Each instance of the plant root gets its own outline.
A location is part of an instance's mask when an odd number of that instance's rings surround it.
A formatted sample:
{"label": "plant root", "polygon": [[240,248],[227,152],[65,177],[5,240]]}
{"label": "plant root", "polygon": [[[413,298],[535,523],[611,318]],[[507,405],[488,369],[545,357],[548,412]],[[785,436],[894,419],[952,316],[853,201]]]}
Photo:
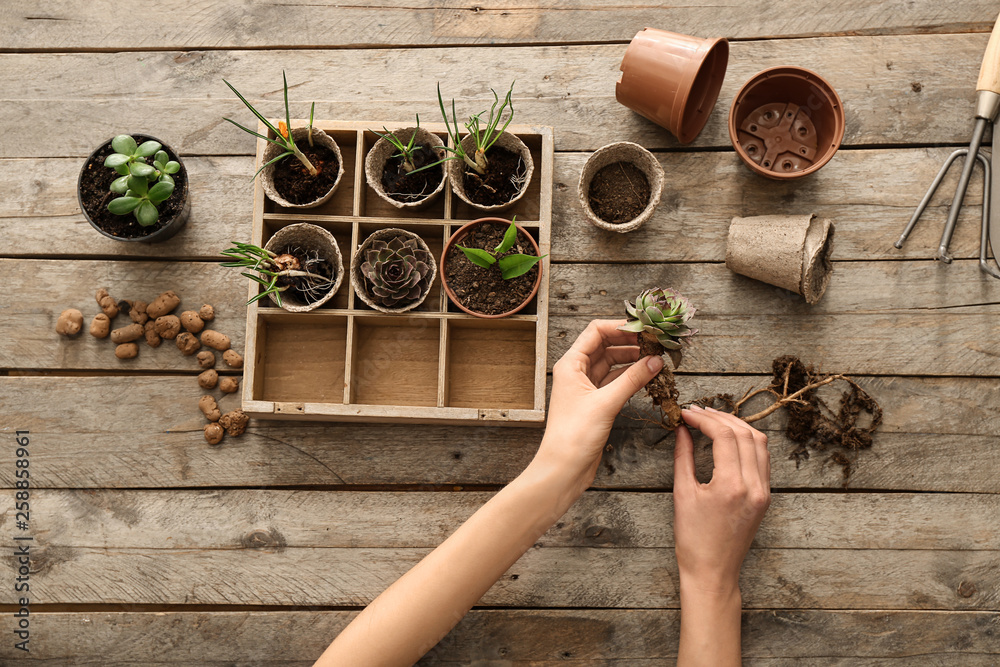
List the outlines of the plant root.
{"label": "plant root", "polygon": [[[679,393],[676,387],[674,374],[665,362],[663,367],[655,377],[646,384],[647,395],[651,398],[654,406],[660,408],[661,414],[660,425],[669,430],[675,430],[683,421],[681,415],[681,409],[678,403]],[[637,337],[640,350],[640,359],[650,355],[660,356],[668,351],[658,342],[639,333]],[[671,359],[676,360],[672,354]]]}

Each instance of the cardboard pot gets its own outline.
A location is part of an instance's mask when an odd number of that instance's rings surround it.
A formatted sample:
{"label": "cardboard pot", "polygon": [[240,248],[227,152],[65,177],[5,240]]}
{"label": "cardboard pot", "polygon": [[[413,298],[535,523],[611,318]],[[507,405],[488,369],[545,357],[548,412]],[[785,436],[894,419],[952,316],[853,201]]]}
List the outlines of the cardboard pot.
{"label": "cardboard pot", "polygon": [[683,144],[694,140],[704,127],[717,100],[726,73],[729,51],[728,42],[725,38],[704,39],[651,28],[646,28],[636,34],[625,53],[620,68],[622,73],[616,85],[616,98],[618,102],[667,129]]}
{"label": "cardboard pot", "polygon": [[[98,155],[110,149],[112,138],[103,143],[89,155],[82,168],[78,180],[76,192],[81,212],[93,228],[105,237],[118,241],[150,243],[166,241],[178,233],[188,220],[190,213],[190,206],[188,173],[180,156],[168,145],[158,138],[142,133],[136,133],[131,135],[139,144],[149,140],[155,141],[161,144],[163,150],[167,152],[170,160],[177,161],[180,165],[179,173],[173,175],[176,188],[167,202],[178,196],[181,203],[180,210],[158,228],[143,236],[127,237],[116,236],[103,229],[94,218],[98,212],[88,209],[85,205],[81,191],[86,180],[103,177],[117,178],[118,174],[103,164],[104,158],[98,159]],[[106,207],[110,200],[119,196],[108,191],[108,195],[102,206]],[[132,218],[134,214],[130,213],[121,218]],[[163,209],[163,203],[158,208]]]}
{"label": "cardboard pot", "polygon": [[726,256],[726,266],[736,273],[801,294],[809,304],[817,304],[827,288],[832,270],[831,254],[834,231],[833,221],[817,218],[811,214],[794,216],[786,215],[770,215],[733,219],[728,234]]}
{"label": "cardboard pot", "polygon": [[[587,219],[596,226],[605,230],[621,233],[627,233],[639,228],[652,214],[659,202],[664,181],[664,171],[656,158],[648,150],[637,144],[630,142],[620,142],[607,145],[599,149],[589,157],[582,170],[578,186],[578,197]],[[623,223],[611,223],[600,218],[593,210],[590,204],[590,186],[595,175],[605,167],[620,162],[634,164],[647,178],[650,188],[650,198],[645,208],[637,217]]]}
{"label": "cardboard pot", "polygon": [[[420,236],[412,232],[397,228],[384,228],[376,231],[366,238],[353,255],[351,262],[351,282],[356,295],[367,305],[380,312],[394,314],[403,313],[413,309],[420,305],[425,301],[437,274],[437,264],[426,243]],[[373,298],[369,291],[369,284],[361,269],[361,265],[365,262],[365,254],[375,240],[387,241],[397,237],[403,237],[416,240],[418,245],[427,255],[430,272],[421,294],[418,299],[405,305],[397,307],[388,307],[378,304]]]}
{"label": "cardboard pot", "polygon": [[[382,183],[382,176],[386,163],[390,157],[398,153],[398,149],[384,138],[380,138],[367,154],[365,162],[365,172],[368,185],[385,201],[396,208],[414,210],[418,210],[432,203],[443,191],[446,178],[446,163],[441,166],[441,178],[435,189],[418,200],[404,202],[389,196]],[[392,132],[405,146],[416,133],[415,146],[429,145],[439,158],[444,157],[443,142],[437,135],[423,128],[410,127]]]}
{"label": "cardboard pot", "polygon": [[749,80],[738,92],[730,111],[728,125],[731,142],[742,161],[755,173],[776,180],[787,180],[801,178],[817,171],[833,157],[842,142],[845,130],[845,117],[842,103],[837,93],[828,82],[816,73],[797,67],[776,67],[761,72]]}
{"label": "cardboard pot", "polygon": [[[307,312],[315,309],[327,302],[338,290],[342,282],[344,271],[342,256],[337,242],[331,233],[325,229],[316,225],[305,223],[297,223],[279,229],[266,243],[265,249],[279,254],[289,249],[298,249],[305,253],[311,254],[315,251],[319,257],[328,260],[332,265],[335,273],[334,283],[326,294],[316,302],[308,303],[289,289],[282,293],[282,308],[291,312]],[[272,294],[268,296],[277,306],[277,301]]]}
{"label": "cardboard pot", "polygon": [[[467,166],[464,160],[451,160],[446,163],[448,176],[453,192],[463,201],[473,207],[483,211],[496,212],[504,210],[512,206],[523,197],[531,181],[534,168],[533,160],[529,148],[516,136],[507,132],[503,132],[492,147],[502,147],[520,156],[525,166],[525,173],[524,184],[516,196],[506,203],[488,206],[476,203],[467,196],[464,183],[464,176]],[[475,139],[472,135],[468,135],[460,141],[463,148],[471,157],[475,151]]]}
{"label": "cardboard pot", "polygon": [[[282,207],[295,208],[310,208],[318,206],[330,199],[340,185],[344,171],[343,156],[335,140],[323,131],[314,127],[312,131],[314,144],[322,145],[333,151],[338,161],[338,172],[335,182],[327,192],[313,201],[303,204],[295,204],[288,201],[278,193],[274,186],[274,175],[277,164],[272,164],[264,168],[260,174],[261,185],[267,197]],[[308,127],[299,127],[291,130],[292,136],[298,147],[308,146]],[[265,164],[282,153],[283,149],[276,144],[268,143],[264,150],[262,163]],[[296,160],[295,156],[289,156],[284,159]]]}

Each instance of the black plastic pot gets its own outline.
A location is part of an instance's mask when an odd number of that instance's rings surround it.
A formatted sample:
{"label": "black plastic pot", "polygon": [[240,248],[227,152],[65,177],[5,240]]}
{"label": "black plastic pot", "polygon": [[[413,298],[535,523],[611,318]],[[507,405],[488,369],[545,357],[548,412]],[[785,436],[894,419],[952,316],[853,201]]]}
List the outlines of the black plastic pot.
{"label": "black plastic pot", "polygon": [[[81,194],[84,179],[96,157],[102,151],[111,145],[111,138],[100,145],[89,155],[82,168],[78,178],[77,197],[81,212],[93,228],[105,237],[118,241],[151,243],[165,241],[176,235],[187,222],[190,212],[188,175],[184,164],[177,153],[168,144],[153,136],[140,133],[130,135],[139,143],[150,140],[159,142],[170,158],[180,163],[180,169],[174,177],[177,188],[171,198],[180,197],[181,209],[169,219],[159,220],[150,233],[145,235],[130,237],[117,236],[101,228],[93,219],[84,204]],[[91,168],[98,170],[111,170],[103,165],[103,161],[100,161]],[[131,217],[132,213],[121,217]]]}

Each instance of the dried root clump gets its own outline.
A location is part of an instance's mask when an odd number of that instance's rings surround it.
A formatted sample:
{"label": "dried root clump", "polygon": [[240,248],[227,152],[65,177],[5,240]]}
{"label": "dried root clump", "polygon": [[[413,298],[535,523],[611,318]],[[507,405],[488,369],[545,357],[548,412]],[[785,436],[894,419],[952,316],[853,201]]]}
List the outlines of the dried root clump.
{"label": "dried root clump", "polygon": [[73,336],[77,334],[81,331],[83,324],[83,315],[78,309],[67,309],[62,312],[57,320],[56,327],[56,332],[61,335],[69,336]]}
{"label": "dried root clump", "polygon": [[246,428],[249,418],[241,409],[236,409],[221,416],[219,423],[222,427],[226,429],[227,434],[233,437],[236,437],[243,434]]}

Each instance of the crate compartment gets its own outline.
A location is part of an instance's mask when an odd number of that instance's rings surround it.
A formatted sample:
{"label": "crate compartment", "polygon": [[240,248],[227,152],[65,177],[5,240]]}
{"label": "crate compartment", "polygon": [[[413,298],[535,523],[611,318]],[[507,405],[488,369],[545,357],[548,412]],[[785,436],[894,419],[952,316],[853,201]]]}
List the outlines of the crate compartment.
{"label": "crate compartment", "polygon": [[[538,304],[539,294],[536,294],[516,315],[536,315],[538,311]],[[539,228],[535,226],[524,226],[519,219],[516,223],[539,244],[540,249],[544,247],[540,240]],[[465,314],[447,295],[441,288],[445,310],[450,313]],[[551,269],[547,257],[540,262],[543,272],[543,285],[547,280],[547,274]],[[459,229],[463,223],[452,223],[446,231],[446,239],[450,239],[451,235]],[[505,211],[496,216],[508,219]],[[544,255],[548,252],[543,249],[540,254]],[[437,258],[440,260],[440,253]]]}
{"label": "crate compartment", "polygon": [[[427,245],[435,261],[439,264],[446,238],[447,228],[436,225],[384,224],[360,223],[358,227],[357,248],[374,232],[389,227],[402,229],[413,233],[421,237]],[[427,296],[424,302],[409,312],[441,312],[444,294],[441,285],[440,271],[431,285]],[[354,301],[354,306],[359,312],[367,314],[381,314],[366,304],[359,298],[355,296]],[[349,272],[349,268],[351,261],[350,257],[345,257],[345,270]],[[354,249],[350,252],[353,256]]]}
{"label": "crate compartment", "polygon": [[[350,286],[349,274],[350,268],[350,257],[353,241],[353,223],[322,220],[304,220],[299,217],[293,218],[269,217],[263,221],[263,231],[260,245],[264,246],[277,230],[285,226],[305,222],[324,228],[331,232],[337,242],[342,256],[344,276],[335,295],[317,310],[349,308]],[[269,297],[261,301],[261,307],[266,309],[279,308]],[[263,291],[262,286],[258,291]]]}
{"label": "crate compartment", "polygon": [[[364,195],[359,197],[360,205],[359,216],[381,219],[394,219],[432,220],[441,221],[446,217],[445,205],[451,186],[446,182],[443,190],[431,204],[423,208],[415,210],[407,208],[397,208],[384,201],[368,184],[364,171],[365,160],[369,151],[380,138],[372,132],[365,131],[361,133],[363,150],[360,162],[362,172],[361,180],[364,185]],[[413,127],[411,123],[392,126],[386,126],[390,132],[407,127]],[[448,137],[446,132],[435,132],[442,140],[447,146]],[[382,126],[371,128],[382,132]],[[440,166],[445,169],[446,162]]]}
{"label": "crate compartment", "polygon": [[532,409],[535,402],[536,355],[535,351],[536,325],[535,321],[509,320],[452,319],[448,321],[444,401],[447,407],[477,407],[488,406],[497,408]]}
{"label": "crate compartment", "polygon": [[266,314],[258,316],[258,336],[256,346],[256,373],[254,379],[253,400],[291,402],[343,403],[345,395],[345,373],[347,354],[348,318],[309,313],[283,313]]}
{"label": "crate compartment", "polygon": [[[357,153],[357,133],[352,130],[344,130],[324,129],[322,123],[315,123],[316,126],[323,130],[335,140],[339,147],[342,155],[344,172],[337,190],[330,199],[319,206],[311,208],[288,208],[277,205],[269,199],[265,198],[264,207],[264,213],[280,213],[337,216],[351,216],[354,212],[354,208]],[[304,121],[292,120],[292,127],[298,127],[305,125]],[[273,137],[273,132],[268,131],[268,136]],[[296,159],[290,156],[286,159]]]}
{"label": "crate compartment", "polygon": [[441,321],[435,318],[378,315],[354,317],[353,348],[350,376],[350,400],[351,404],[406,406],[437,406],[438,364],[441,331]]}
{"label": "crate compartment", "polygon": [[[543,165],[542,136],[534,134],[522,134],[514,132],[525,144],[529,149],[534,165],[534,170],[526,193],[514,206],[499,213],[499,217],[510,218],[516,215],[519,223],[526,222],[538,223],[541,213],[541,188]],[[449,194],[451,198],[451,219],[465,222],[488,216],[498,216],[496,212],[485,212],[470,206],[452,193],[448,183]]]}

